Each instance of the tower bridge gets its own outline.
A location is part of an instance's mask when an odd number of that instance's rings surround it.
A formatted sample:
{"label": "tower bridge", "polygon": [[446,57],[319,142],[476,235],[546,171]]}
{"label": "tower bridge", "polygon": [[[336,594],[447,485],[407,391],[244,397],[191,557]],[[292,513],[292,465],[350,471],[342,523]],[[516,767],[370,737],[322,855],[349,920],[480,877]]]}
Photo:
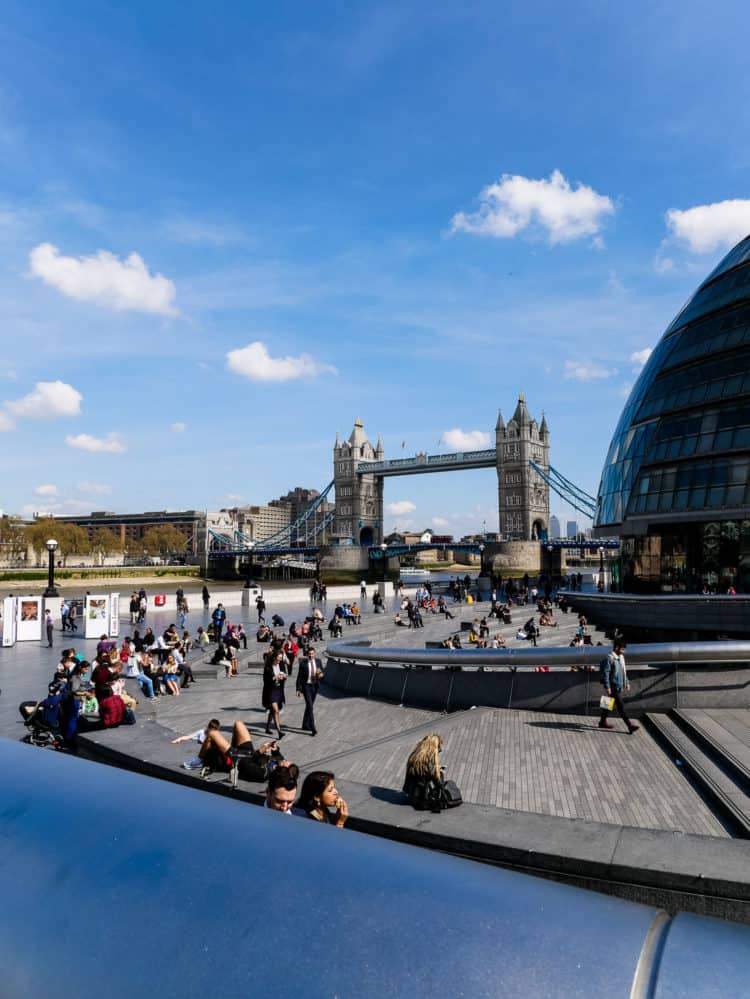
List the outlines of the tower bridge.
{"label": "tower bridge", "polygon": [[331,534],[332,545],[370,547],[382,542],[384,533],[384,479],[388,477],[489,468],[495,468],[497,473],[499,533],[509,540],[525,542],[546,540],[549,523],[550,434],[545,416],[539,423],[530,415],[522,392],[512,417],[506,424],[499,410],[495,428],[495,448],[434,455],[420,453],[412,457],[386,460],[380,435],[374,448],[369,440],[360,419],[356,420],[351,435],[342,442],[337,433],[333,454],[336,507]]}
{"label": "tower bridge", "polygon": [[[583,514],[593,515],[594,499],[550,465],[550,431],[544,414],[539,423],[530,415],[522,392],[507,424],[499,410],[496,422],[494,447],[439,454],[424,453],[387,460],[380,435],[373,447],[358,417],[349,438],[342,441],[337,433],[333,449],[333,478],[318,497],[289,526],[260,541],[236,530],[232,533],[209,531],[208,558],[226,559],[239,556],[272,558],[287,553],[320,558],[335,569],[364,569],[371,557],[380,557],[384,534],[384,480],[390,477],[495,468],[497,474],[498,532],[510,554],[508,567],[532,568],[540,560],[539,545],[549,554],[564,546],[548,543],[550,489]],[[333,491],[335,495],[334,509],[324,502]],[[450,544],[451,549],[464,549],[460,544]],[[398,553],[389,551],[388,558]]]}

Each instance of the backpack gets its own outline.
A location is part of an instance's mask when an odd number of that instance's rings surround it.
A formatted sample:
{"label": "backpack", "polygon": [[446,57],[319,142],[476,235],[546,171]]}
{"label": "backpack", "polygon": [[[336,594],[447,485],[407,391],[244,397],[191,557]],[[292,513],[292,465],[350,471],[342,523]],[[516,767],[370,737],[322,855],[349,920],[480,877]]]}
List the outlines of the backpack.
{"label": "backpack", "polygon": [[442,782],[440,789],[440,800],[441,808],[454,808],[462,805],[462,796],[458,787],[454,781],[450,780],[446,780]]}

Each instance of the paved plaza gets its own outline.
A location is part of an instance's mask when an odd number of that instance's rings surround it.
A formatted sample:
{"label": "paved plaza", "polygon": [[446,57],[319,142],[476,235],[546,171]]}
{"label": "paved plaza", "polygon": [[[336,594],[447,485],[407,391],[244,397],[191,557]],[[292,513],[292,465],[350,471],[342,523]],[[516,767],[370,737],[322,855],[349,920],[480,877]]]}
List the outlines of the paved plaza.
{"label": "paved plaza", "polygon": [[[334,771],[344,794],[367,803],[367,811],[384,823],[398,824],[410,809],[399,796],[406,758],[419,738],[434,729],[444,738],[443,762],[462,790],[466,803],[497,809],[498,822],[507,810],[634,827],[722,837],[729,835],[680,770],[644,729],[630,737],[620,725],[611,733],[598,730],[596,717],[481,708],[449,714],[354,697],[323,689],[316,704],[317,738],[300,730],[304,703],[294,695],[294,680],[287,682],[287,703],[282,716],[284,755],[298,763],[303,773],[322,768]],[[215,714],[227,733],[237,718],[247,723],[257,744],[265,740],[265,713],[261,706],[260,658],[267,647],[254,642],[255,610],[232,613],[233,621],[243,620],[251,632],[248,651],[241,654],[241,676],[228,680],[206,665],[207,656],[192,656],[193,667],[200,666],[199,682],[180,695],[150,702],[141,697],[134,680],[127,683],[139,700],[137,725],[86,736],[87,745],[121,753],[201,786],[198,776],[181,768],[181,762],[195,754],[196,744],[171,745],[174,737],[202,727]],[[15,739],[24,735],[16,707],[21,700],[43,695],[58,653],[28,643],[0,653],[0,735]],[[344,637],[400,647],[423,648],[425,641],[435,641],[456,630],[461,622],[486,613],[488,605],[456,608],[454,621],[426,615],[425,628],[415,631],[393,626],[391,598],[388,615],[374,615],[365,609],[362,625],[346,627]],[[558,614],[560,628],[544,631],[539,644],[567,645],[577,623],[575,616]],[[309,603],[275,608],[269,590],[266,617],[278,609],[287,623],[305,618]],[[516,608],[513,623],[501,629],[510,648],[522,646],[513,636],[531,609]],[[172,611],[148,615],[155,630],[171,622]],[[204,619],[203,612],[192,614],[189,623],[193,631]],[[94,643],[80,640],[75,644],[92,656]],[[423,815],[420,821],[440,823],[444,816]],[[227,782],[223,775],[211,775],[209,783]]]}

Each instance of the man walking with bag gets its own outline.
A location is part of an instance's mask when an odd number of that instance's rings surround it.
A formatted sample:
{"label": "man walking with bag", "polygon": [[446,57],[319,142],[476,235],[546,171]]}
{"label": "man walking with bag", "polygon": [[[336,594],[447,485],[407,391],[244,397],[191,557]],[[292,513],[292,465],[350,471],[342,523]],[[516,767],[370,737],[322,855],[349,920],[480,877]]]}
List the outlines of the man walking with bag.
{"label": "man walking with bag", "polygon": [[[611,653],[600,663],[600,677],[605,693],[600,703],[602,708],[599,724],[599,728],[610,729],[614,727],[607,719],[611,706],[616,706],[631,735],[641,726],[629,720],[621,696],[622,692],[629,690],[624,654],[624,645],[622,641],[616,640]],[[604,702],[609,697],[614,703],[608,707]]]}

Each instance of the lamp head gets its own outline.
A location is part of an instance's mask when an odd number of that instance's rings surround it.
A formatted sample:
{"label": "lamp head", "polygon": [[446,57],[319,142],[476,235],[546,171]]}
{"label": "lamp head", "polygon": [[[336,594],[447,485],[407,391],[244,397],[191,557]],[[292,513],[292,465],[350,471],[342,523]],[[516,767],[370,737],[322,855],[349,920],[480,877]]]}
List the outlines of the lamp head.
{"label": "lamp head", "polygon": [[49,539],[46,543],[46,547],[48,551],[53,552],[58,548],[58,542],[54,539]]}

